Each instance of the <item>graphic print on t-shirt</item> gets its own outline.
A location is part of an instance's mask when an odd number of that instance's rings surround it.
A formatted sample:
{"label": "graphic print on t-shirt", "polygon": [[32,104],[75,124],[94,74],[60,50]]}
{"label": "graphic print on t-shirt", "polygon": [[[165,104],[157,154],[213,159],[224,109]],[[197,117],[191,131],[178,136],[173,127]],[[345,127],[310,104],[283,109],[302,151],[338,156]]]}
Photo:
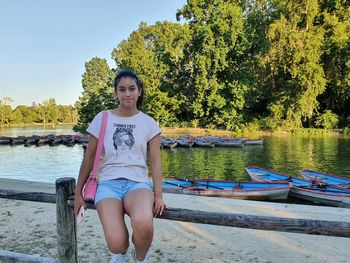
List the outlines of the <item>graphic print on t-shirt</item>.
{"label": "graphic print on t-shirt", "polygon": [[130,159],[131,157],[130,151],[133,146],[135,142],[135,138],[133,134],[133,131],[135,127],[135,125],[123,124],[118,124],[114,123],[113,125],[116,129],[113,135],[113,144],[116,152],[117,158],[125,158]]}

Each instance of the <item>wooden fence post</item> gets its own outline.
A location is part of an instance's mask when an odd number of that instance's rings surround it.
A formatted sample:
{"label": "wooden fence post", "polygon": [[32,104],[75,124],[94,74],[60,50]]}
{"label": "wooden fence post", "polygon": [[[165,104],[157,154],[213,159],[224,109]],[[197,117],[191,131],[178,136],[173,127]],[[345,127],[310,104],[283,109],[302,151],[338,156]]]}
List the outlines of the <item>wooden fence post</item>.
{"label": "wooden fence post", "polygon": [[71,263],[77,263],[77,249],[76,226],[76,221],[74,213],[74,208],[70,206],[67,201],[70,196],[74,194],[75,190],[75,178],[61,178],[56,180],[56,208],[57,230],[58,252],[58,262]]}

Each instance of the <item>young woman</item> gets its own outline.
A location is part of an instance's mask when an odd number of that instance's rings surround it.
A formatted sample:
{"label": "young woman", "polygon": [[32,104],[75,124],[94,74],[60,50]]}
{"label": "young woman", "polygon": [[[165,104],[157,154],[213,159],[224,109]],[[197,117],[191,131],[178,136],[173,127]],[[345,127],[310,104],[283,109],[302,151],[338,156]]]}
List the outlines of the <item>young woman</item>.
{"label": "young woman", "polygon": [[[108,111],[108,119],[104,143],[104,156],[99,175],[99,181],[95,200],[95,204],[104,232],[108,247],[113,254],[111,262],[124,262],[129,245],[129,234],[124,219],[125,212],[130,218],[132,229],[132,242],[134,246],[131,253],[135,262],[147,262],[146,256],[153,238],[153,216],[161,214],[165,208],[162,196],[162,181],[160,151],[160,135],[161,131],[154,119],[140,111],[144,94],[144,88],[137,75],[131,71],[122,71],[117,74],[114,82],[116,98],[119,103],[118,108]],[[74,208],[76,215],[81,206],[86,207],[82,195],[82,189],[85,182],[92,169],[102,118],[101,111],[93,120],[87,130],[91,134],[88,146],[82,162],[76,188]],[[149,184],[147,163],[147,152],[149,156],[149,162],[151,167],[154,187],[154,193]]]}

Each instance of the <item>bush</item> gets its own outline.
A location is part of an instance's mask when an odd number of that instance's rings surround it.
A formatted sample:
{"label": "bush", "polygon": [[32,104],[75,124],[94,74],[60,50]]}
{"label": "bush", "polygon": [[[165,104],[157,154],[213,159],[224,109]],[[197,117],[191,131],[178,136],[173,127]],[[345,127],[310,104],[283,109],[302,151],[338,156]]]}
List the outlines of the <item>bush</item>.
{"label": "bush", "polygon": [[328,129],[336,128],[339,121],[339,116],[333,113],[329,110],[326,110],[325,112],[316,118],[316,120],[315,125],[318,127]]}
{"label": "bush", "polygon": [[88,124],[77,124],[73,126],[73,130],[74,132],[78,132],[83,134],[87,134],[86,130],[88,126]]}
{"label": "bush", "polygon": [[342,131],[343,134],[350,134],[350,127],[345,127]]}
{"label": "bush", "polygon": [[250,132],[255,132],[260,130],[261,128],[260,123],[257,119],[253,119],[251,122],[247,123],[247,124],[244,130]]}
{"label": "bush", "polygon": [[199,120],[197,119],[193,119],[192,122],[192,126],[193,128],[197,128],[199,124]]}

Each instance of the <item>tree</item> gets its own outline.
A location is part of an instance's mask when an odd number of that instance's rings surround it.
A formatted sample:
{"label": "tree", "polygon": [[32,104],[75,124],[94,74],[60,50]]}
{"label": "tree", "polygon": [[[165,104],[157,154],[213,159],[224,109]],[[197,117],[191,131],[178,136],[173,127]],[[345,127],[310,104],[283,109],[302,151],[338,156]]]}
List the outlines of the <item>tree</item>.
{"label": "tree", "polygon": [[[145,83],[146,91],[145,105],[142,110],[154,117],[163,125],[191,124],[195,126],[224,128],[238,131],[252,124],[268,128],[288,130],[301,127],[311,127],[320,121],[320,114],[329,111],[339,116],[339,127],[349,126],[350,112],[350,2],[343,0],[299,0],[295,1],[281,0],[188,0],[175,16],[184,23],[160,22],[150,25],[142,22],[137,30],[133,32],[111,52],[117,69],[130,69],[136,72]],[[109,105],[116,105],[112,95],[113,90],[109,76],[115,70],[110,70],[105,60],[97,57],[86,63],[86,71],[83,76],[83,95],[76,104],[80,115],[80,124],[87,125],[96,113]]]}
{"label": "tree", "polygon": [[34,123],[35,119],[36,119],[36,115],[32,108],[28,106],[24,105],[20,105],[15,108],[14,113],[18,116],[14,119],[16,119],[15,123],[22,123],[29,124]]}
{"label": "tree", "polygon": [[13,101],[14,100],[10,97],[2,97],[4,98],[0,99],[0,124],[7,124],[11,122],[13,117],[12,114],[12,109],[10,105]]}
{"label": "tree", "polygon": [[113,81],[114,73],[109,67],[106,60],[96,57],[85,63],[85,71],[83,75],[82,81],[82,85],[83,89],[82,95],[79,99],[75,104],[79,114],[79,118],[78,123],[74,128],[75,131],[85,132],[87,125],[91,122],[93,118],[99,111],[107,109],[111,105],[115,106],[115,102],[113,90]]}
{"label": "tree", "polygon": [[326,110],[325,112],[316,118],[316,122],[315,123],[316,127],[319,127],[327,129],[331,129],[336,127],[339,121],[339,117],[335,114],[330,111],[331,110]]}
{"label": "tree", "polygon": [[136,31],[132,32],[128,39],[122,41],[118,47],[113,50],[112,55],[116,62],[118,68],[133,70],[138,74],[144,83],[146,91],[146,98],[143,109],[147,113],[152,116],[163,125],[168,125],[175,122],[181,113],[180,105],[184,102],[180,92],[178,92],[180,88],[177,84],[178,71],[178,63],[182,56],[182,49],[188,35],[187,28],[179,24],[165,21],[167,22],[157,22],[154,26],[149,26],[143,22]]}
{"label": "tree", "polygon": [[321,18],[322,23],[325,30],[325,36],[326,38],[323,57],[322,56],[323,65],[327,81],[326,90],[324,94],[320,98],[322,110],[326,109],[330,109],[339,115],[342,119],[343,125],[346,125],[346,117],[350,115],[350,1],[323,1],[321,8],[322,13]]}
{"label": "tree", "polygon": [[54,98],[50,98],[49,100],[44,100],[40,105],[40,102],[36,108],[36,112],[38,113],[39,117],[39,121],[43,123],[44,124],[53,123],[57,123],[58,114],[56,102]]}
{"label": "tree", "polygon": [[24,123],[24,119],[21,108],[20,107],[16,107],[12,114],[13,116],[13,122],[17,124],[21,124]]}
{"label": "tree", "polygon": [[302,126],[303,121],[307,121],[311,126],[311,121],[318,107],[318,102],[317,97],[325,91],[326,80],[323,68],[321,62],[322,51],[324,40],[324,31],[318,22],[318,17],[319,5],[317,0],[303,0],[297,1],[277,0],[271,2],[272,8],[280,18],[274,21],[270,26],[267,35],[269,46],[269,50],[262,59],[262,63],[265,67],[267,76],[266,80],[269,84],[270,104],[268,108],[271,112],[272,116],[279,116],[280,120],[275,119],[279,125],[287,129],[297,128]]}
{"label": "tree", "polygon": [[235,129],[243,123],[243,109],[245,102],[245,95],[247,91],[246,80],[240,77],[245,74],[239,74],[241,56],[244,52],[246,48],[246,41],[243,27],[244,23],[243,16],[242,3],[237,3],[237,1],[230,1],[220,0],[216,1],[198,0],[189,0],[182,9],[179,10],[177,14],[178,19],[182,18],[186,19],[189,23],[191,38],[184,48],[184,58],[182,74],[188,78],[181,83],[187,90],[189,106],[193,114],[193,118],[199,121],[200,125],[207,126],[213,125],[230,129]]}
{"label": "tree", "polygon": [[58,122],[63,123],[76,123],[78,119],[78,115],[77,111],[73,106],[69,105],[57,105],[57,109],[59,114],[58,117]]}

